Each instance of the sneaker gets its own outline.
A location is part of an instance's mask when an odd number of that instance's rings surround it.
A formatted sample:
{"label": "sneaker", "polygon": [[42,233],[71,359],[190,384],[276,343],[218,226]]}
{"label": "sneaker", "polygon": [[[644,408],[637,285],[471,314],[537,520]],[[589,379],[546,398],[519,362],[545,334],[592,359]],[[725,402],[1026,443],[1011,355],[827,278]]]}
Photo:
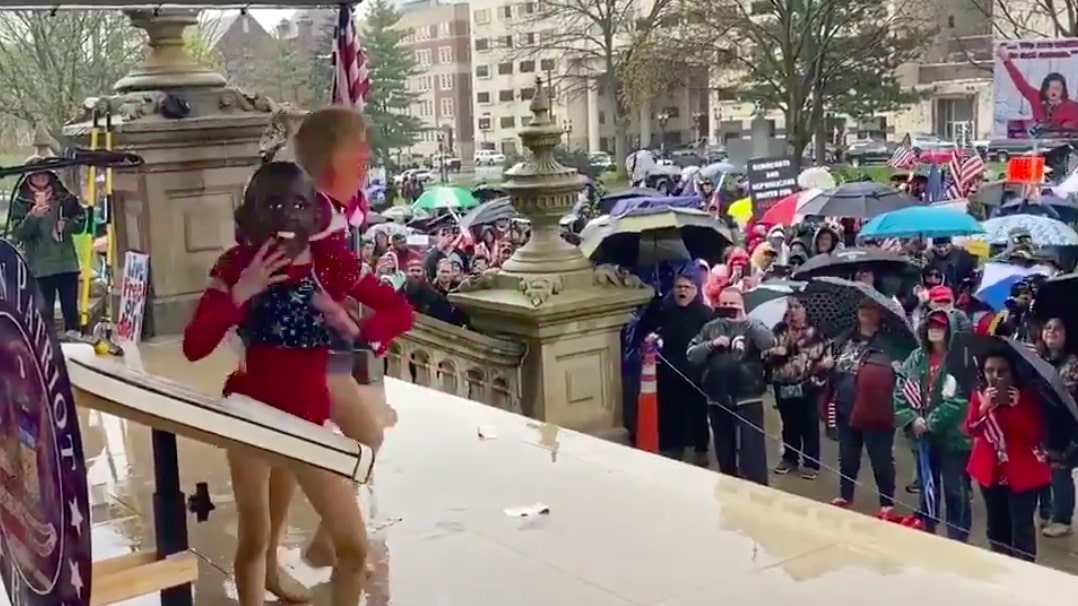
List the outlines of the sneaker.
{"label": "sneaker", "polygon": [[831,505],[842,508],[848,508],[853,504],[842,497],[837,497],[831,501]]}
{"label": "sneaker", "polygon": [[920,494],[920,488],[918,483],[914,482],[909,484],[905,486],[905,491],[910,494]]}
{"label": "sneaker", "polygon": [[813,480],[817,479],[819,474],[819,470],[806,468],[802,468],[800,472],[800,478],[807,480]]}
{"label": "sneaker", "polygon": [[1060,523],[1050,523],[1042,529],[1041,534],[1046,537],[1051,538],[1061,538],[1072,534],[1072,526]]}
{"label": "sneaker", "polygon": [[904,517],[896,513],[893,507],[885,506],[879,509],[877,517],[882,520],[892,522],[900,522]]}
{"label": "sneaker", "polygon": [[781,475],[785,475],[797,469],[798,464],[783,460],[773,470],[775,474]]}

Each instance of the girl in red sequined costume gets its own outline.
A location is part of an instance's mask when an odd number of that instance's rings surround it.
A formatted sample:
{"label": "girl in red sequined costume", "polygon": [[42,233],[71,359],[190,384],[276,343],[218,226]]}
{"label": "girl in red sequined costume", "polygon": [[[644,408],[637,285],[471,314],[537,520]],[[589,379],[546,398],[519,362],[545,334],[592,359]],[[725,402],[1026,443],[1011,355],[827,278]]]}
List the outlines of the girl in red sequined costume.
{"label": "girl in red sequined costume", "polygon": [[[252,178],[236,216],[243,243],[225,252],[211,271],[211,285],[202,296],[193,319],[184,333],[183,350],[192,362],[210,354],[223,339],[227,331],[235,326],[246,342],[243,367],[228,378],[223,392],[242,394],[321,426],[329,418],[330,398],[325,379],[330,349],[338,335],[386,344],[411,326],[411,310],[401,297],[369,276],[362,276],[358,259],[344,247],[319,246],[313,254],[308,239],[319,227],[318,198],[311,180],[295,163],[270,162],[258,170]],[[366,552],[365,527],[349,481],[310,467],[296,467],[291,470],[332,536],[336,555],[332,585],[332,605],[357,605],[361,594]],[[239,518],[235,573],[241,606],[262,605],[264,597],[270,528],[268,495],[271,466],[264,459],[242,452],[228,452]],[[375,314],[362,323],[353,321],[339,302],[350,296],[373,310]]]}

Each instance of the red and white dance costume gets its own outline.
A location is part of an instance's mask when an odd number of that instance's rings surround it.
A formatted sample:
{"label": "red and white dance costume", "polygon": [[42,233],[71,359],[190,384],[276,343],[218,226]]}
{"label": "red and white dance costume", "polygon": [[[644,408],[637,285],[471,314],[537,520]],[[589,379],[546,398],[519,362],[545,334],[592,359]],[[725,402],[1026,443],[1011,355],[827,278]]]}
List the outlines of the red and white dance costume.
{"label": "red and white dance costume", "polygon": [[[231,374],[225,383],[224,394],[242,394],[319,425],[329,419],[330,399],[326,381],[327,366],[333,339],[320,314],[310,305],[313,293],[321,290],[337,302],[350,296],[374,312],[359,324],[360,337],[370,343],[377,353],[382,353],[392,340],[412,327],[412,310],[406,299],[371,276],[361,273],[361,263],[342,237],[325,237],[311,247],[312,263],[287,267],[289,279],[271,287],[242,306],[236,306],[227,290],[212,287],[202,294],[194,318],[184,332],[183,349],[188,359],[195,361],[209,355],[232,328],[240,329],[247,341],[242,369]],[[225,252],[211,271],[211,277],[231,289],[256,253],[256,247],[239,245]]]}

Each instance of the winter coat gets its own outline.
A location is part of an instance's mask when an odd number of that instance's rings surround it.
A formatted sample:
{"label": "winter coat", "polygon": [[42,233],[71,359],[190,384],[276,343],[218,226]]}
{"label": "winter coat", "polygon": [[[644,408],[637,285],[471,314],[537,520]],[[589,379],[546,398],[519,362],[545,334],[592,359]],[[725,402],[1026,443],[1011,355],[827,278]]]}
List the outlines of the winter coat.
{"label": "winter coat", "polygon": [[[55,173],[49,171],[53,200],[48,212],[40,217],[31,216],[30,211],[34,205],[34,197],[28,176],[22,178],[17,185],[11,205],[9,224],[11,228],[11,238],[22,249],[32,275],[36,278],[80,271],[80,266],[72,235],[83,231],[88,214],[76,198],[63,184]],[[55,229],[60,218],[64,220],[64,227],[58,238]]]}
{"label": "winter coat", "polygon": [[[930,365],[929,344],[926,337],[927,320],[919,330],[922,345],[911,353],[899,367],[893,392],[893,401],[896,427],[903,429],[907,438],[911,440],[915,439],[910,426],[918,418],[924,418],[928,429],[928,438],[948,452],[967,452],[971,446],[970,440],[963,430],[963,423],[968,397],[962,390],[942,359],[933,381],[929,385]],[[953,341],[954,335],[963,331],[958,318],[959,312],[936,311],[931,314],[945,314],[949,322],[948,335],[949,343]]]}

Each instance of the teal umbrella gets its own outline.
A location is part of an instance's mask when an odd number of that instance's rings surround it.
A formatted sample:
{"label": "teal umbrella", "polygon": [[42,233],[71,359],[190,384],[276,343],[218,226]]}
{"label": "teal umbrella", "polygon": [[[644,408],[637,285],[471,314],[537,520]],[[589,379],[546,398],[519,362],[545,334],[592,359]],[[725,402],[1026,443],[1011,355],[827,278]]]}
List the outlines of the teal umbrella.
{"label": "teal umbrella", "polygon": [[460,187],[448,186],[435,186],[425,191],[412,206],[412,210],[433,211],[438,209],[467,210],[480,204],[469,191]]}

